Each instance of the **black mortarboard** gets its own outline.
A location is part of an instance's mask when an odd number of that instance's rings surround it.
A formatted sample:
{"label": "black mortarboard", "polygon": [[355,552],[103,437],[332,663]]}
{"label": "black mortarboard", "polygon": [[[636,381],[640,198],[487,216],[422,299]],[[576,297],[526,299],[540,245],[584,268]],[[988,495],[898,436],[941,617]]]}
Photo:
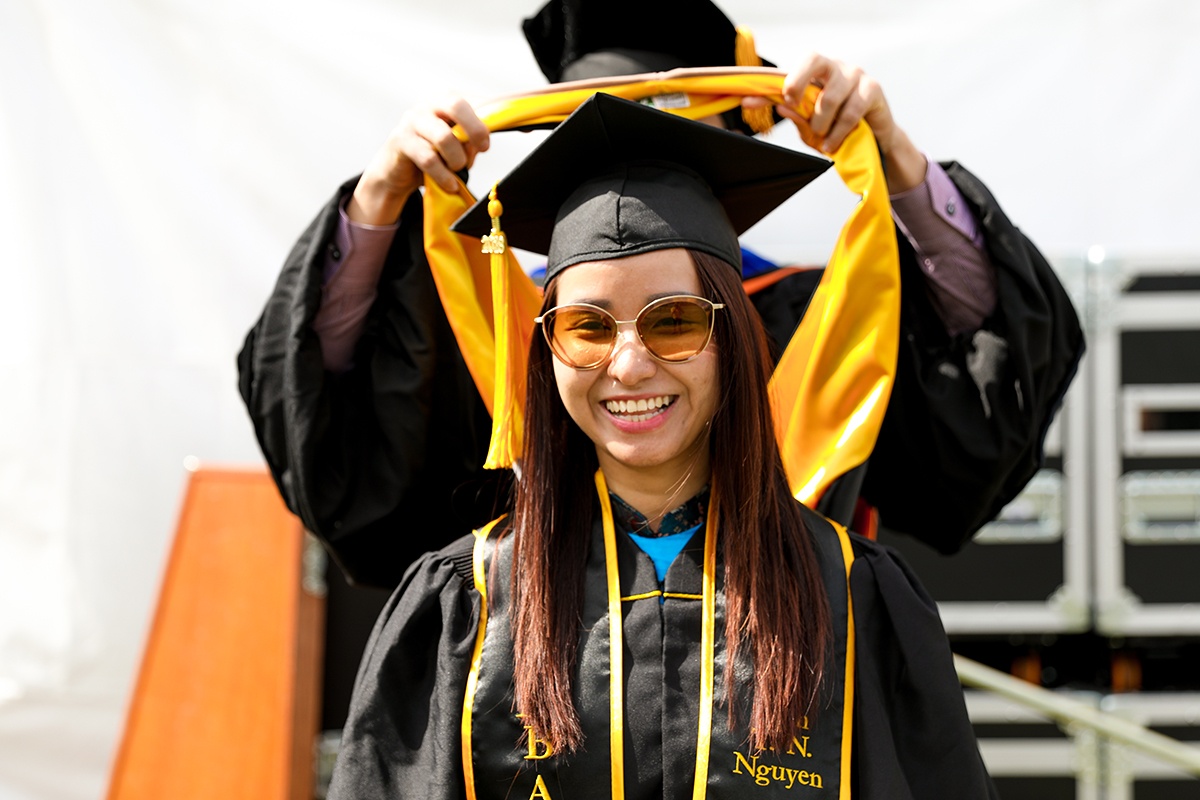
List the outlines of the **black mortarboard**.
{"label": "black mortarboard", "polygon": [[[533,16],[523,21],[523,30],[539,66],[550,82],[663,70],[678,67],[733,66],[737,30],[727,16],[709,0],[551,0]],[[584,57],[601,51],[627,52],[631,60],[628,72],[594,72],[564,75],[564,70]]]}
{"label": "black mortarboard", "polygon": [[[696,122],[644,105],[601,93],[587,100],[496,186],[496,198],[503,204],[502,227],[511,246],[548,254],[547,279],[565,267],[584,261],[618,258],[659,249],[686,247],[710,253],[737,267],[741,261],[737,237],[830,166],[829,161]],[[452,226],[459,233],[482,236],[491,230],[487,198],[478,202]]]}
{"label": "black mortarboard", "polygon": [[[747,52],[739,53],[739,32],[733,23],[711,0],[551,0],[533,16],[523,21],[523,31],[540,69],[551,83],[665,71],[683,67],[737,66],[776,66],[755,54],[752,41],[740,43]],[[750,134],[752,128],[737,110],[722,115],[728,127]],[[753,128],[765,132],[780,117],[764,110],[762,120],[755,119]]]}

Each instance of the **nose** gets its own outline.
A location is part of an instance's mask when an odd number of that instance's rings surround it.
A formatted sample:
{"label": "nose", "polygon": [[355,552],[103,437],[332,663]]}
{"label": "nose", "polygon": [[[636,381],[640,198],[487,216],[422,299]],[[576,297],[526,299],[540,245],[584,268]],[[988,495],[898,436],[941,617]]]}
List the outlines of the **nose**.
{"label": "nose", "polygon": [[631,324],[618,331],[617,339],[608,366],[608,375],[624,385],[632,386],[653,376],[657,369],[657,362],[646,349]]}

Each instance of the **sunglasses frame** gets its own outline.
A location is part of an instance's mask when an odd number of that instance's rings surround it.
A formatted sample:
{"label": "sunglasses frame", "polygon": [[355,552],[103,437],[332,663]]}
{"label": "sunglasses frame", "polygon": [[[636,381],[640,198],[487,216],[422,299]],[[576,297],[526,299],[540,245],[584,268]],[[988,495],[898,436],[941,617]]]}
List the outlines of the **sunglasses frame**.
{"label": "sunglasses frame", "polygon": [[[696,358],[706,350],[712,338],[716,320],[715,311],[726,308],[724,304],[714,302],[706,298],[688,294],[681,294],[658,298],[646,304],[632,320],[620,320],[604,308],[588,303],[574,303],[555,306],[534,319],[535,324],[540,325],[546,342],[555,358],[568,367],[579,370],[590,370],[599,368],[610,360],[616,348],[620,325],[632,325],[638,341],[644,350],[654,359],[665,364],[679,364],[686,363]],[[693,301],[709,309],[708,317],[709,321],[708,330],[704,343],[695,353],[686,358],[673,360],[664,358],[655,353],[646,343],[637,325],[643,314],[652,307],[680,300]],[[571,308],[582,308],[598,312],[615,322],[615,333],[604,356],[592,364],[580,366],[567,361],[558,351],[544,322],[545,318],[561,310]]]}

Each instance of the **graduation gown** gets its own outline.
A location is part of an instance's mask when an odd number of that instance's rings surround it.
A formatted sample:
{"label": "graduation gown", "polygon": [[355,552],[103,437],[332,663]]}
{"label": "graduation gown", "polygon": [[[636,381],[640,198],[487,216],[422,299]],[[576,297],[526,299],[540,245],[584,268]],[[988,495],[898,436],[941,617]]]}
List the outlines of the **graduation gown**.
{"label": "graduation gown", "polygon": [[[247,336],[238,360],[240,390],[270,469],[290,509],[321,539],[352,581],[391,588],[419,554],[444,545],[499,513],[495,499],[506,495],[506,477],[483,472],[491,422],[457,348],[423,254],[421,200],[415,193],[405,210],[350,370],[341,376],[326,373],[312,323],[320,303],[322,265],[337,225],[339,201],[354,188],[354,179],[339,189],[296,243],[261,316]],[[913,252],[901,235],[902,331],[897,378],[877,445],[864,473],[857,475],[864,498],[878,508],[884,526],[916,536],[942,552],[953,552],[1021,490],[1040,465],[1044,435],[1081,357],[1084,343],[1077,318],[1064,289],[1045,260],[1005,216],[984,186],[957,163],[945,167],[979,219],[998,280],[998,309],[979,332],[949,338],[929,301]],[[790,338],[817,283],[815,273],[796,273],[752,297],[769,331],[780,347]]]}
{"label": "graduation gown", "polygon": [[[613,737],[622,739],[624,796],[630,800],[692,798],[696,774],[707,775],[707,797],[767,798],[780,795],[867,800],[967,800],[998,797],[980,758],[935,605],[897,556],[882,545],[836,532],[824,518],[805,509],[805,527],[812,538],[832,608],[836,652],[827,667],[821,706],[785,754],[750,751],[745,729],[728,730],[723,694],[721,566],[715,555],[716,670],[710,745],[697,743],[703,684],[699,665],[704,658],[697,597],[702,591],[706,529],[702,528],[674,562],[660,587],[650,559],[623,532],[614,534],[622,613],[623,734],[610,724],[609,623],[603,601],[605,578],[603,534],[597,521],[589,554],[575,698],[586,738],[581,751],[561,758],[535,736],[521,741],[522,724],[512,712],[506,587],[511,563],[494,534],[483,543],[469,536],[422,558],[409,570],[381,615],[361,665],[329,795],[332,800],[417,797],[433,800],[546,797],[555,800],[611,796]],[[495,572],[475,551],[488,547],[501,558]],[[480,579],[489,596],[485,607],[478,586]],[[704,753],[704,769],[694,769],[698,753]],[[847,577],[845,549],[854,553]]]}

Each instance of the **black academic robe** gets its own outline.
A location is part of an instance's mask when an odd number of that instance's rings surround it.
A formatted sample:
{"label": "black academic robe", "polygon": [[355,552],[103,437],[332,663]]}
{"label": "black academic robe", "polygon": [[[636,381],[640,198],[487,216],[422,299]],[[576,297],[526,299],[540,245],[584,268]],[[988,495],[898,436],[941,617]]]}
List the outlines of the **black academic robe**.
{"label": "black academic robe", "polygon": [[[358,583],[392,588],[419,554],[440,547],[497,514],[496,497],[505,497],[504,477],[483,472],[491,422],[455,343],[423,254],[420,198],[415,194],[405,209],[350,371],[342,375],[326,374],[312,323],[320,303],[322,266],[338,220],[338,203],[355,185],[351,180],[329,201],[293,248],[264,310],[239,355],[240,389],[268,464],[289,508],[324,542],[347,575]],[[1021,490],[1040,465],[1043,437],[1084,351],[1078,320],[1065,292],[1046,261],[1005,216],[984,186],[958,164],[946,168],[979,219],[998,280],[998,308],[979,332],[949,338],[929,300],[912,250],[901,235],[902,331],[897,378],[877,446],[860,480],[863,497],[878,508],[884,526],[913,535],[944,552],[953,552]],[[817,275],[802,272],[777,283],[752,298],[774,340],[785,345],[808,303]]]}
{"label": "black academic robe", "polygon": [[[522,723],[512,714],[505,600],[495,595],[509,580],[504,559],[488,581],[487,633],[479,654],[484,667],[469,684],[482,605],[472,573],[473,536],[420,559],[407,573],[381,615],[362,661],[329,795],[332,800],[370,800],[396,797],[459,800],[467,795],[463,761],[464,701],[470,690],[471,781],[479,798],[552,798],[609,797],[608,617],[590,601],[596,581],[603,585],[604,555],[598,524],[589,556],[575,700],[587,737],[581,751],[557,760],[528,760],[547,751],[539,739],[520,741]],[[847,581],[839,537],[823,518],[805,509],[805,526],[814,543],[833,612],[837,651],[846,645],[845,625],[853,628],[852,733],[842,746],[845,660],[836,655],[825,670],[833,688],[797,743],[809,752],[761,755],[764,765],[756,783],[748,766],[759,762],[747,746],[745,730],[728,731],[724,707],[714,708],[707,784],[709,798],[789,796],[836,799],[842,753],[850,757],[849,782],[855,800],[972,800],[998,797],[979,755],[936,606],[898,557],[885,547],[852,535],[853,564]],[[616,533],[623,619],[625,797],[690,799],[696,771],[700,637],[694,602],[686,595],[700,592],[705,534],[703,528],[673,563],[662,589],[684,599],[644,597],[658,583],[650,559],[624,534]],[[716,685],[721,686],[724,655],[718,655]],[[723,607],[718,580],[716,608]]]}

